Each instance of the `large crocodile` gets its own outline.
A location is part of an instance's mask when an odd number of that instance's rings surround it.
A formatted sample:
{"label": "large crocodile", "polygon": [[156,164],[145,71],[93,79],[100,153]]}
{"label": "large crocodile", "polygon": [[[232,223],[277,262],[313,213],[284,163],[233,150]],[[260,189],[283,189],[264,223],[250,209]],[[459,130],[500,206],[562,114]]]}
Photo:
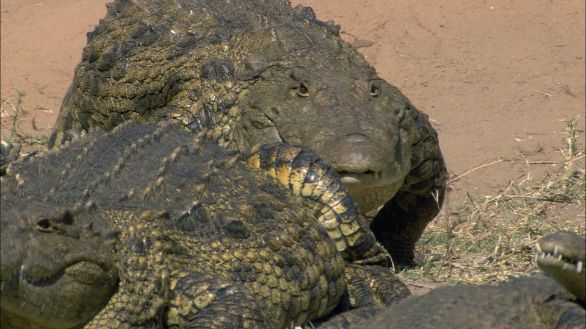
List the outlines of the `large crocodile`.
{"label": "large crocodile", "polygon": [[436,289],[425,295],[407,298],[393,305],[382,309],[370,308],[363,308],[344,313],[323,324],[320,328],[370,328],[374,329],[391,328],[516,328],[563,328],[581,329],[586,328],[585,293],[586,272],[584,265],[586,254],[586,240],[574,233],[562,231],[545,236],[537,244],[537,264],[550,278],[540,274],[514,279],[509,282],[493,285],[460,285]]}
{"label": "large crocodile", "polygon": [[398,263],[410,263],[413,258],[413,247],[426,225],[438,212],[443,201],[447,174],[436,134],[426,115],[416,109],[400,91],[383,80],[358,52],[340,38],[338,26],[317,20],[311,8],[299,6],[292,8],[287,0],[247,0],[225,1],[201,0],[117,0],[108,6],[108,14],[88,36],[88,44],[76,69],[73,82],[65,98],[50,144],[57,144],[70,134],[98,126],[110,129],[128,119],[142,121],[172,118],[196,129],[207,127],[219,142],[244,152],[254,145],[281,142],[313,150],[340,174],[363,213],[376,214],[380,206],[385,205],[372,222],[373,231]]}
{"label": "large crocodile", "polygon": [[[386,254],[376,243],[334,172],[317,159],[313,153],[280,144],[265,146],[250,156],[248,162],[273,172],[269,175],[244,163],[237,152],[227,151],[200,135],[195,136],[180,124],[139,124],[125,123],[109,133],[97,131],[66,145],[62,149],[11,163],[1,178],[1,256],[0,260],[1,328],[109,328],[281,328],[327,315],[342,299],[347,307],[384,304],[409,293],[385,265]],[[272,179],[271,175],[291,187],[292,193]],[[284,167],[289,169],[288,181],[282,181]],[[306,206],[295,195],[296,191],[308,201]]]}

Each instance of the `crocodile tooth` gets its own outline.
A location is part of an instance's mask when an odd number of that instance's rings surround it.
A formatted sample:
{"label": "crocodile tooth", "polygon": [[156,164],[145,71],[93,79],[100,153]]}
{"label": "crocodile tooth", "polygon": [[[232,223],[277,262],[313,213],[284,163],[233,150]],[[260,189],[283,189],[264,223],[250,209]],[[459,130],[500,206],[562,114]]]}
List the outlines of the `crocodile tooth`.
{"label": "crocodile tooth", "polygon": [[559,249],[557,245],[555,246],[554,247],[553,255],[556,256],[558,255],[559,251]]}
{"label": "crocodile tooth", "polygon": [[20,268],[20,270],[18,274],[19,276],[19,281],[22,282],[25,280],[25,267],[23,263]]}
{"label": "crocodile tooth", "polygon": [[583,269],[583,263],[582,261],[578,261],[576,265],[576,269],[578,273],[581,273]]}

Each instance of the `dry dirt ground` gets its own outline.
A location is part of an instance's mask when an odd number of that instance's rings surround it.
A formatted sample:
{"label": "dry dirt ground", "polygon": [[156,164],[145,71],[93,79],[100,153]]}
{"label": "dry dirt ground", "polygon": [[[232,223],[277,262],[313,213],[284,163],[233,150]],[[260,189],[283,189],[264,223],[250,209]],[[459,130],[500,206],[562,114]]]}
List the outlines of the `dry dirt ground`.
{"label": "dry dirt ground", "polygon": [[[376,68],[381,76],[400,88],[416,106],[428,114],[439,134],[441,145],[451,176],[450,191],[443,215],[449,237],[456,224],[450,223],[450,214],[467,205],[481,205],[486,196],[509,195],[512,186],[518,196],[511,199],[536,200],[541,198],[518,188],[551,181],[549,173],[577,174],[579,184],[584,176],[585,52],[585,5],[583,0],[452,0],[440,1],[428,0],[410,1],[388,0],[294,0],[293,4],[310,5],[321,20],[332,20],[341,25],[343,38],[356,46]],[[2,139],[9,139],[16,106],[20,105],[28,114],[19,120],[21,131],[32,136],[48,136],[86,41],[86,35],[105,13],[104,0],[2,0],[1,5],[1,59]],[[578,231],[584,232],[584,204],[583,191],[561,207],[546,207],[543,213],[551,221],[578,223]],[[569,153],[565,120],[576,119],[573,155]],[[495,249],[495,254],[502,243],[500,234]],[[538,207],[524,202],[525,210]],[[577,188],[583,189],[583,181]]]}

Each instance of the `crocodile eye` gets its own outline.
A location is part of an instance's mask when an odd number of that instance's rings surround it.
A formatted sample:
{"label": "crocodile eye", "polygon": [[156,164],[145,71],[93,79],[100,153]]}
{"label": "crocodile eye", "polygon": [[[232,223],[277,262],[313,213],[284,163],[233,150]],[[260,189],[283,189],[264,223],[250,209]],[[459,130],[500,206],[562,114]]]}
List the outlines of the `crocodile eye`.
{"label": "crocodile eye", "polygon": [[372,84],[371,87],[370,91],[370,95],[373,97],[377,97],[379,94],[379,88],[376,84]]}
{"label": "crocodile eye", "polygon": [[307,97],[309,96],[309,92],[308,88],[304,83],[300,83],[298,87],[296,89],[296,94],[301,97]]}
{"label": "crocodile eye", "polygon": [[39,220],[36,224],[37,229],[41,232],[52,232],[54,229],[53,225],[52,225],[50,220],[46,218]]}

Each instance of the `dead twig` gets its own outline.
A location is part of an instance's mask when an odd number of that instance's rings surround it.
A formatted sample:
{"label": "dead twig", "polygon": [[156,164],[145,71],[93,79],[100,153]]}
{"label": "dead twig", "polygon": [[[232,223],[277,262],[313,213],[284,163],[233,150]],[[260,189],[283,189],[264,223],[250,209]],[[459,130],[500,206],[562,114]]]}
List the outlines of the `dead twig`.
{"label": "dead twig", "polygon": [[455,177],[450,180],[450,184],[469,174],[477,170],[496,164],[501,162],[508,161],[502,158],[501,159],[485,164],[479,166],[471,169],[464,173]]}

